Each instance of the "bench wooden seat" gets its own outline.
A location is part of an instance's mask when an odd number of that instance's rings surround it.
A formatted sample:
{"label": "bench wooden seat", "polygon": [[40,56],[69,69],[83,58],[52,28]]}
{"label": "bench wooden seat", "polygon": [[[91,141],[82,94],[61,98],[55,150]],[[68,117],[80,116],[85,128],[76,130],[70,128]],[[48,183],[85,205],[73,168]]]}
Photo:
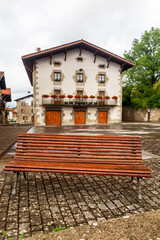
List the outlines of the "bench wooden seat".
{"label": "bench wooden seat", "polygon": [[[6,164],[4,171],[13,171],[17,173],[17,180],[19,172],[43,172],[64,173],[87,174],[105,175],[122,176],[137,177],[139,184],[139,178],[146,177],[150,177],[151,173],[149,169],[143,165],[141,154],[141,141],[140,137],[112,136],[69,135],[45,134],[38,134],[22,133],[18,136],[16,153],[14,159]],[[139,198],[141,198],[140,185],[139,186]]]}

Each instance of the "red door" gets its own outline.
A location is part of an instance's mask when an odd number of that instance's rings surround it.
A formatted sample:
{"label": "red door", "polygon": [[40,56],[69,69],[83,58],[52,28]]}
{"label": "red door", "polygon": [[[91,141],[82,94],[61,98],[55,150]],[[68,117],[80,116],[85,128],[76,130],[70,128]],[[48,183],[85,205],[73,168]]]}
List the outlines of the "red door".
{"label": "red door", "polygon": [[99,111],[99,123],[107,123],[107,111]]}
{"label": "red door", "polygon": [[52,125],[50,126],[54,125],[52,126],[57,125],[61,125],[61,111],[46,111],[46,125]]}
{"label": "red door", "polygon": [[85,111],[75,111],[75,124],[85,124]]}

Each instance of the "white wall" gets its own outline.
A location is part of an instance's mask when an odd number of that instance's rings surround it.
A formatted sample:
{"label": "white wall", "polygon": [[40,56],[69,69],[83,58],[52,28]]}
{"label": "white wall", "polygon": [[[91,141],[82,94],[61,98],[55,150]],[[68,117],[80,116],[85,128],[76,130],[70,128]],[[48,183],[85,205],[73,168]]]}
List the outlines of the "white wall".
{"label": "white wall", "polygon": [[[34,84],[35,110],[38,117],[36,121],[36,125],[45,125],[45,109],[42,105],[42,95],[47,94],[51,95],[54,91],[54,89],[62,89],[63,93],[67,95],[69,94],[76,95],[76,89],[82,89],[87,96],[93,95],[98,96],[98,91],[106,91],[106,94],[111,97],[115,95],[118,97],[118,101],[117,106],[110,109],[110,117],[109,122],[121,122],[121,103],[122,97],[121,88],[121,84],[120,65],[117,64],[111,61],[109,67],[109,68],[102,69],[98,68],[99,64],[108,64],[106,59],[99,56],[96,57],[96,61],[94,64],[94,55],[90,52],[82,49],[81,57],[83,58],[83,62],[79,62],[75,59],[79,56],[79,49],[75,49],[67,52],[67,58],[65,62],[64,57],[65,59],[64,53],[53,55],[52,60],[52,65],[50,65],[50,59],[46,58],[40,59],[36,61],[36,74],[34,74]],[[81,86],[74,81],[73,76],[75,75],[75,71],[80,69],[81,67],[87,76],[86,82]],[[61,70],[64,75],[64,79],[61,83],[61,85],[57,84],[51,80],[51,75],[54,70]],[[97,72],[106,72],[106,74],[109,79],[106,84],[106,86],[98,86],[98,83],[96,79]],[[62,123],[63,124],[71,123],[71,117],[70,113],[71,109],[66,108],[62,110],[66,113]],[[54,61],[59,61],[63,64],[59,67],[54,67]],[[96,111],[92,109],[90,114],[92,121],[96,115],[92,113]]]}

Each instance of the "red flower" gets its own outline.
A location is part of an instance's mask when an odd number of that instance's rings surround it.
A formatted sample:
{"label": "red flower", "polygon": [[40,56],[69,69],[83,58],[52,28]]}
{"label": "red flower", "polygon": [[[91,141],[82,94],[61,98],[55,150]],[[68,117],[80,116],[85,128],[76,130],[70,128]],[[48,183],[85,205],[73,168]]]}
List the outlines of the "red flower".
{"label": "red flower", "polygon": [[77,99],[80,99],[82,97],[79,95],[75,95],[76,100]]}
{"label": "red flower", "polygon": [[97,99],[102,99],[102,96],[97,96]]}
{"label": "red flower", "polygon": [[55,94],[51,95],[52,98],[56,98],[59,97]]}
{"label": "red flower", "polygon": [[68,98],[73,98],[73,95],[67,95]]}
{"label": "red flower", "polygon": [[89,97],[86,95],[84,95],[83,98],[86,99]]}
{"label": "red flower", "polygon": [[111,98],[117,100],[119,98],[116,96],[114,96]]}
{"label": "red flower", "polygon": [[105,99],[110,99],[110,97],[109,96],[105,96]]}
{"label": "red flower", "polygon": [[59,96],[61,99],[65,98],[65,95],[61,95]]}
{"label": "red flower", "polygon": [[93,99],[96,97],[93,95],[91,95],[90,98]]}

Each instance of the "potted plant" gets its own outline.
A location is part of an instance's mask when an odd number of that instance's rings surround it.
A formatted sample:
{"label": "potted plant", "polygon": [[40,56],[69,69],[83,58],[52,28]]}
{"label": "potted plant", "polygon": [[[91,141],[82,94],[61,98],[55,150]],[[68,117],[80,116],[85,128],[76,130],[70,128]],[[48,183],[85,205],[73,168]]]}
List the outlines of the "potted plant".
{"label": "potted plant", "polygon": [[105,96],[105,99],[109,100],[111,98],[108,96],[109,95]]}
{"label": "potted plant", "polygon": [[119,98],[116,96],[114,96],[111,98],[117,100]]}
{"label": "potted plant", "polygon": [[[73,99],[73,95],[68,95],[67,96],[69,99],[70,101],[72,97]],[[73,104],[73,102],[69,101],[69,104]]]}
{"label": "potted plant", "polygon": [[75,95],[76,100],[77,99],[80,99],[82,97],[79,95]]}
{"label": "potted plant", "polygon": [[55,94],[51,95],[52,98],[56,98],[59,97]]}
{"label": "potted plant", "polygon": [[48,98],[50,96],[47,94],[43,94],[42,97],[44,98]]}
{"label": "potted plant", "polygon": [[68,95],[66,96],[70,99],[73,98],[73,95]]}
{"label": "potted plant", "polygon": [[91,95],[90,98],[93,99],[96,97],[93,95]]}
{"label": "potted plant", "polygon": [[88,99],[88,96],[87,95],[83,95],[84,100],[85,99]]}
{"label": "potted plant", "polygon": [[97,99],[102,100],[102,96],[97,96]]}
{"label": "potted plant", "polygon": [[65,95],[63,94],[59,96],[61,99],[65,98]]}

